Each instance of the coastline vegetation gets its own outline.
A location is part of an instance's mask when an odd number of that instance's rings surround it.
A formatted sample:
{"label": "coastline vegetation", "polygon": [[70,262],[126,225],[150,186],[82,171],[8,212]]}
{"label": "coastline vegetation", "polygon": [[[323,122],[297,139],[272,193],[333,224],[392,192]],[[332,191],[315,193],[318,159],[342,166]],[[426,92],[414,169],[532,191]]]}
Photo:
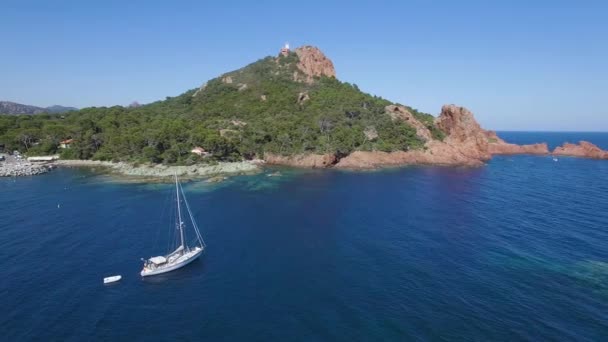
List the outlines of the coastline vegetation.
{"label": "coastline vegetation", "polygon": [[[306,82],[296,67],[298,60],[296,53],[283,57],[267,57],[240,69],[211,80],[199,89],[192,89],[180,95],[139,107],[92,107],[61,115],[42,114],[38,115],[0,116],[0,143],[8,151],[16,150],[29,155],[43,155],[59,153],[64,159],[84,159],[189,165],[204,160],[190,151],[195,146],[201,146],[212,155],[204,161],[235,161],[262,156],[266,152],[284,155],[308,153],[333,153],[344,156],[355,150],[372,151],[389,151],[421,149],[424,143],[416,135],[415,129],[401,120],[392,120],[384,108],[391,103],[385,99],[362,92],[356,85],[326,77],[315,78],[313,82]],[[443,133],[434,125],[433,116],[409,108],[415,116],[430,129],[435,139],[443,139]],[[70,148],[60,149],[60,141],[72,138]]]}

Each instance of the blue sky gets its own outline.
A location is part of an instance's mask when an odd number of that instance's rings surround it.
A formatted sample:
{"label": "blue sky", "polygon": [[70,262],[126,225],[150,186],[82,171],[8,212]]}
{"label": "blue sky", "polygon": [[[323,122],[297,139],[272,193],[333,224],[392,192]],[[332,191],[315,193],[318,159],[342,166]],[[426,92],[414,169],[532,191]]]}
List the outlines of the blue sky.
{"label": "blue sky", "polygon": [[208,3],[201,1],[88,1],[26,1],[0,0],[0,99],[41,106],[57,104],[80,107],[93,106],[126,105],[133,101],[145,103],[177,95],[223,73],[243,66],[267,55],[274,55],[286,40],[293,46],[306,44],[319,46],[334,63],[339,79],[356,84],[363,90],[437,115],[442,104],[453,103],[470,108],[484,127],[499,130],[557,130],[608,131],[608,1],[307,1],[227,1]]}

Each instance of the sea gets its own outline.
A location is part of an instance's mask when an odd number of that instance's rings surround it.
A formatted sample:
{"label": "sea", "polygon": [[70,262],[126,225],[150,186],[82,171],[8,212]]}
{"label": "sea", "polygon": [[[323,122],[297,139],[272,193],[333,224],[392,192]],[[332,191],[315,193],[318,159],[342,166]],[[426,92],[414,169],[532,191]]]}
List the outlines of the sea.
{"label": "sea", "polygon": [[[183,189],[208,247],[202,257],[186,267],[163,275],[141,279],[142,259],[165,253],[176,230],[171,221],[171,184],[133,182],[88,169],[58,169],[38,177],[0,178],[0,341],[120,341],[124,340],[181,341],[608,341],[608,162],[559,156],[497,156],[481,168],[415,166],[364,172],[276,168],[251,176],[235,176],[215,185],[201,181],[184,182]],[[507,141],[517,143],[549,142],[552,148],[566,141],[588,140],[608,150],[608,133],[499,132]],[[103,277],[122,274],[122,281],[104,286]]]}

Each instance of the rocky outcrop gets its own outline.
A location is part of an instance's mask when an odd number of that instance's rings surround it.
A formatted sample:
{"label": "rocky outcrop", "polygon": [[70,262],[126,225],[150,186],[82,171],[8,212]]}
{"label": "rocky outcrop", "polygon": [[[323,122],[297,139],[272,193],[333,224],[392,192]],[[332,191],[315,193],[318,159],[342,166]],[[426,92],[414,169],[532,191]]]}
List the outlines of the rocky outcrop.
{"label": "rocky outcrop", "polygon": [[192,96],[193,97],[195,97],[200,93],[206,89],[207,85],[206,81],[205,83],[200,86],[194,93]]}
{"label": "rocky outcrop", "polygon": [[376,128],[372,126],[367,126],[369,127],[366,127],[363,133],[365,137],[365,139],[369,141],[373,141],[377,139],[378,138],[378,134]]}
{"label": "rocky outcrop", "polygon": [[415,128],[419,137],[426,141],[425,145],[423,150],[387,152],[373,151],[356,151],[343,158],[335,166],[339,168],[356,169],[366,169],[389,166],[416,164],[475,166],[483,165],[483,162],[491,157],[488,147],[488,140],[485,132],[475,120],[472,113],[465,108],[452,105],[445,105],[440,115],[436,120],[436,124],[446,135],[444,141],[433,140],[430,132],[427,127],[413,116],[406,108],[399,106],[388,106],[384,109],[394,119],[400,119],[405,121]]}
{"label": "rocky outcrop", "polygon": [[336,75],[332,61],[323,54],[323,52],[316,47],[310,46],[303,46],[295,49],[295,52],[298,56],[299,60],[297,67],[305,76],[305,82],[310,83],[314,82],[314,77],[326,76],[331,77],[335,77]]}
{"label": "rocky outcrop", "polygon": [[49,164],[38,164],[26,162],[15,162],[11,163],[7,162],[0,162],[0,177],[6,177],[29,176],[41,174],[48,172],[53,169],[53,165]]}
{"label": "rocky outcrop", "polygon": [[400,151],[391,152],[371,151],[356,151],[341,159],[335,166],[344,169],[372,169],[382,167],[409,165],[418,165],[422,164],[429,165],[460,166],[468,166],[473,167],[483,165],[483,161],[465,157],[448,145],[439,143],[432,151],[428,150]]}
{"label": "rocky outcrop", "polygon": [[432,139],[431,133],[427,127],[422,123],[415,118],[405,107],[401,106],[394,105],[390,105],[385,107],[385,111],[394,121],[399,119],[405,121],[409,124],[416,129],[417,135],[420,138],[424,141],[428,141]]}
{"label": "rocky outcrop", "polygon": [[300,92],[298,95],[297,103],[300,105],[303,105],[306,101],[310,100],[310,96],[309,96],[308,92]]}
{"label": "rocky outcrop", "polygon": [[482,129],[475,119],[472,113],[466,108],[453,105],[444,105],[440,115],[436,120],[437,127],[443,131],[446,135],[444,142],[456,149],[466,157],[483,161],[489,160],[491,157],[488,146],[488,140],[486,131]]}
{"label": "rocky outcrop", "polygon": [[524,154],[541,155],[545,155],[549,153],[548,147],[546,143],[542,143],[523,145],[512,144],[504,142],[500,143],[492,142],[489,145],[489,150],[490,154],[495,155],[505,155]]}
{"label": "rocky outcrop", "polygon": [[549,149],[546,143],[541,143],[522,145],[512,144],[506,142],[502,139],[493,131],[485,131],[488,142],[489,151],[491,155],[508,155],[521,154],[544,155],[549,153]]}
{"label": "rocky outcrop", "polygon": [[554,148],[553,155],[568,156],[588,158],[597,159],[608,159],[608,151],[600,149],[599,147],[589,142],[584,141],[580,141],[579,144],[565,143],[562,146]]}
{"label": "rocky outcrop", "polygon": [[502,144],[506,143],[504,140],[499,137],[495,131],[487,130],[486,129],[485,133],[489,143],[495,143]]}
{"label": "rocky outcrop", "polygon": [[336,163],[337,159],[334,154],[303,154],[288,156],[283,156],[266,152],[264,155],[264,159],[267,164],[281,165],[304,168],[326,168],[332,166]]}
{"label": "rocky outcrop", "polygon": [[252,161],[232,162],[221,162],[214,165],[208,164],[198,164],[187,166],[169,166],[160,164],[138,165],[122,162],[115,163],[106,161],[80,160],[57,160],[54,164],[58,166],[69,167],[84,167],[101,168],[106,169],[114,173],[127,176],[146,178],[171,177],[175,174],[187,178],[197,178],[217,175],[234,174],[244,174],[255,173],[259,171],[259,167],[256,162]]}

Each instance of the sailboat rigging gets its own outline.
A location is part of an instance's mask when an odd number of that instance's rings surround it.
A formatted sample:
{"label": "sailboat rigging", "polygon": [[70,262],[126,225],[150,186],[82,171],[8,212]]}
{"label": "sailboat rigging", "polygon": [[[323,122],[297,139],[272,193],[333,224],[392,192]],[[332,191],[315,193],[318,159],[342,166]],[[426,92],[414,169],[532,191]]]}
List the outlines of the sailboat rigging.
{"label": "sailboat rigging", "polygon": [[[190,207],[176,174],[175,176],[176,195],[177,207],[177,224],[180,236],[180,245],[173,251],[165,255],[152,257],[144,261],[143,269],[140,274],[143,277],[161,274],[175,270],[187,265],[198,258],[202,253],[206,246],[204,241],[192,214]],[[184,232],[185,224],[183,221],[180,202],[180,197],[183,198],[184,203],[196,237],[196,243],[192,247],[187,244],[184,237]]]}

